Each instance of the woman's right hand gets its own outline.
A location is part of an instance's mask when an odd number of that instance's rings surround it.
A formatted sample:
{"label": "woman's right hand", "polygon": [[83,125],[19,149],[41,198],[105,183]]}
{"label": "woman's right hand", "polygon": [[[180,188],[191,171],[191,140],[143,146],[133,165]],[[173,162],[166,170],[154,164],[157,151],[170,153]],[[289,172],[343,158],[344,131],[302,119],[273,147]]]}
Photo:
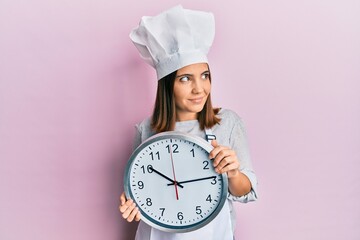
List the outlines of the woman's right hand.
{"label": "woman's right hand", "polygon": [[120,197],[120,204],[119,209],[122,214],[122,217],[128,221],[128,222],[132,222],[133,220],[138,221],[139,221],[141,217],[140,212],[138,208],[135,203],[131,199],[127,200],[124,192],[123,192]]}

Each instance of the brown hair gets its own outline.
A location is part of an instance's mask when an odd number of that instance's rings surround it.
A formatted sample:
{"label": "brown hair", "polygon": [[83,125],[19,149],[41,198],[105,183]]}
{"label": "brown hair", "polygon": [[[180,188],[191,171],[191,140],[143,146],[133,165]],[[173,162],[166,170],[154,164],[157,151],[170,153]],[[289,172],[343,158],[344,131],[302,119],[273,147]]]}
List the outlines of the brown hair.
{"label": "brown hair", "polygon": [[[174,84],[176,76],[177,71],[175,71],[159,80],[158,83],[155,105],[152,117],[151,126],[153,130],[157,133],[174,130],[175,126],[176,118],[176,108],[174,98]],[[212,106],[210,92],[203,108],[198,115],[198,120],[200,125],[200,129],[203,130],[206,128],[210,128],[219,123],[221,119],[216,116],[220,109],[216,108],[214,109]],[[209,78],[211,82],[211,73]]]}

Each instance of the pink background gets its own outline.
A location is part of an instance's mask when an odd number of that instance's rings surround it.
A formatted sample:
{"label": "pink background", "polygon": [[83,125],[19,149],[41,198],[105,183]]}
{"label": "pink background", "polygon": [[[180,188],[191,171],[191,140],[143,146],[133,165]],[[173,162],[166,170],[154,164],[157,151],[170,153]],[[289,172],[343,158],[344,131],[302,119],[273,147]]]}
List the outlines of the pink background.
{"label": "pink background", "polygon": [[[118,212],[118,197],[122,191],[122,177],[127,159],[130,155],[134,130],[133,125],[151,113],[156,87],[155,72],[142,61],[128,37],[130,31],[143,15],[153,15],[175,5],[179,1],[159,0],[150,1],[80,0],[51,1],[45,0],[1,0],[0,5],[0,240],[100,240],[129,240],[133,235],[137,225],[124,222]],[[213,78],[213,100],[215,105],[235,110],[246,123],[253,163],[259,180],[259,199],[256,203],[236,204],[238,216],[236,239],[258,240],[262,239],[291,240],[315,239],[338,240],[356,240],[360,239],[360,84],[360,2],[355,0],[253,1],[188,1],[181,2],[184,7],[212,11],[216,16],[217,32],[214,44],[209,56]]]}

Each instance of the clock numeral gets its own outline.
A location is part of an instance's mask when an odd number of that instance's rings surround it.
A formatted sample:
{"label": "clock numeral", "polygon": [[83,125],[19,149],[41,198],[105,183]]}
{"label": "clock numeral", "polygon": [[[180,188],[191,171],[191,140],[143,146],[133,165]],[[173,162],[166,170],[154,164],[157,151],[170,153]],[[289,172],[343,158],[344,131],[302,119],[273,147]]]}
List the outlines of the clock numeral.
{"label": "clock numeral", "polygon": [[148,206],[152,206],[152,203],[151,198],[147,198],[146,201],[146,205]]}
{"label": "clock numeral", "polygon": [[215,185],[217,182],[217,180],[215,176],[211,182],[212,185]]}
{"label": "clock numeral", "polygon": [[209,161],[203,161],[203,165],[204,165],[203,169],[205,170],[209,170]]}
{"label": "clock numeral", "polygon": [[199,215],[202,213],[201,206],[196,206],[196,213]]}
{"label": "clock numeral", "polygon": [[[148,173],[152,173],[153,172],[152,167],[152,165],[148,165],[147,168],[146,167]],[[141,168],[143,172],[144,175],[146,172],[144,164],[143,166],[142,164]]]}
{"label": "clock numeral", "polygon": [[138,185],[139,189],[143,189],[144,187],[144,183],[142,181],[138,181]]}
{"label": "clock numeral", "polygon": [[195,157],[194,149],[190,150],[190,152],[191,152],[193,157]]}
{"label": "clock numeral", "polygon": [[208,200],[211,204],[212,200],[210,193],[206,199],[207,202]]}
{"label": "clock numeral", "polygon": [[[172,152],[175,153],[179,153],[178,149],[177,151],[178,148],[178,144],[172,144]],[[170,145],[167,145],[166,148],[168,149],[168,153],[170,153]]]}
{"label": "clock numeral", "polygon": [[[155,154],[157,156],[157,160],[160,160],[160,155],[158,150]],[[151,156],[152,160],[154,160],[154,154],[152,151],[149,155]]]}
{"label": "clock numeral", "polygon": [[179,220],[183,220],[184,217],[182,212],[178,212],[177,217]]}
{"label": "clock numeral", "polygon": [[165,208],[159,208],[161,212],[161,216],[165,215],[164,214]]}

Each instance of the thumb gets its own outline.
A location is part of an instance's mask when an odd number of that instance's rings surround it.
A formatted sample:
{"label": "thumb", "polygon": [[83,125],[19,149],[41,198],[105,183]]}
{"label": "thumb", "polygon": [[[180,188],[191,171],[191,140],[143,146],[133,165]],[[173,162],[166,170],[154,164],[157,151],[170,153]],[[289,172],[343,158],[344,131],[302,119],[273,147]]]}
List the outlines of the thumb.
{"label": "thumb", "polygon": [[217,140],[213,140],[212,139],[211,144],[214,148],[218,146]]}
{"label": "thumb", "polygon": [[125,192],[123,192],[120,197],[121,205],[124,205],[126,201]]}

